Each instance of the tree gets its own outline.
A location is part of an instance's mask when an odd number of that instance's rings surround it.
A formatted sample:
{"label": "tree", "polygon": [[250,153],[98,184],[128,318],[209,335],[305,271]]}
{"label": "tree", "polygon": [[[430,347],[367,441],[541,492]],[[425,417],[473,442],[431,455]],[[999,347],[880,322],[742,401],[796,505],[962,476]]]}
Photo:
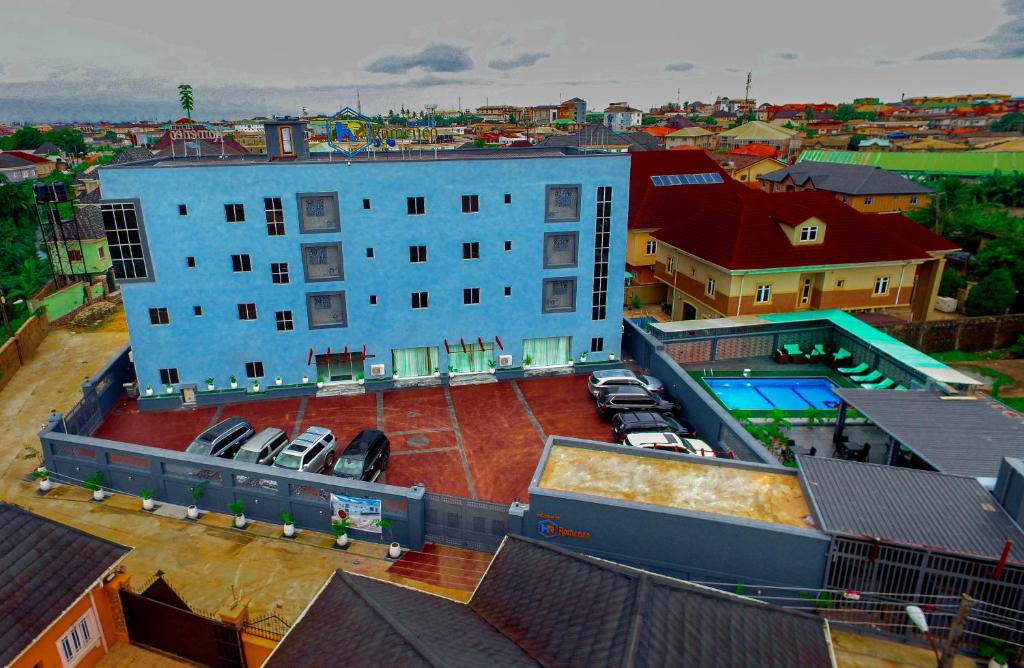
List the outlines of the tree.
{"label": "tree", "polygon": [[810,121],[814,119],[814,109],[809,106],[804,109],[804,120]]}
{"label": "tree", "polygon": [[791,121],[787,121],[783,126],[784,128],[789,129],[795,129],[794,125]]}
{"label": "tree", "polygon": [[857,114],[853,105],[845,103],[840,103],[836,108],[833,114],[833,117],[838,120],[845,122],[856,118]]}
{"label": "tree", "polygon": [[80,131],[68,128],[54,129],[42,134],[42,141],[52,143],[59,147],[64,153],[72,155],[83,155],[86,151],[84,138]]}
{"label": "tree", "polygon": [[977,277],[984,277],[1000,269],[1007,271],[1015,285],[1024,285],[1024,238],[1017,235],[1006,235],[988,242],[978,253],[974,262],[971,267],[972,274]]}
{"label": "tree", "polygon": [[507,121],[508,123],[512,124],[516,124],[516,118],[514,114],[509,114]]}
{"label": "tree", "polygon": [[1016,112],[1011,112],[1004,115],[998,120],[991,124],[991,130],[1002,132],[1024,132],[1024,113]]}
{"label": "tree", "polygon": [[849,150],[857,150],[861,141],[867,139],[867,135],[857,134],[853,134],[850,138],[847,146]]}
{"label": "tree", "polygon": [[186,113],[188,119],[191,121],[191,113],[194,108],[193,90],[191,85],[182,83],[178,87],[179,99],[181,107]]}
{"label": "tree", "polygon": [[18,130],[4,141],[4,150],[35,150],[43,141],[42,133],[36,128],[32,126],[24,126]]}
{"label": "tree", "polygon": [[956,269],[951,267],[947,267],[942,274],[938,291],[939,296],[946,297],[951,297],[955,296],[957,292],[964,284],[964,280]]}
{"label": "tree", "polygon": [[1009,272],[1004,269],[998,269],[988,274],[976,285],[969,292],[965,305],[965,312],[970,316],[1003,315],[1016,299],[1016,289]]}

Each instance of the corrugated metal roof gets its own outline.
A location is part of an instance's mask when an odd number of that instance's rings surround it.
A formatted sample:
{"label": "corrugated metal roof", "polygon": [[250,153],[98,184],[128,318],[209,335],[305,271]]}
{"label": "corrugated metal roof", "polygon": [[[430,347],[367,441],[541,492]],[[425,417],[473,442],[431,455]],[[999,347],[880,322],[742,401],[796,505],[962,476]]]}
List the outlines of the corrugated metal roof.
{"label": "corrugated metal roof", "polygon": [[978,176],[992,173],[997,170],[1004,172],[1024,171],[1024,153],[1018,152],[948,151],[936,152],[866,152],[819,150],[806,150],[801,152],[797,162],[809,161],[877,166],[888,170],[906,174],[943,174],[969,176]]}
{"label": "corrugated metal roof", "polygon": [[874,390],[839,388],[834,391],[878,427],[909,448],[939,472],[995,479],[1004,457],[1024,458],[1024,416],[1006,406],[987,397],[945,397],[927,392]]}
{"label": "corrugated metal roof", "polygon": [[[799,456],[800,471],[822,530],[828,533],[861,538],[877,538],[881,541],[994,560],[999,560],[1006,540],[1014,541],[1009,561],[1024,564],[1024,532],[977,481],[971,478],[913,469],[861,463],[826,458]],[[876,392],[889,395],[914,393]]]}

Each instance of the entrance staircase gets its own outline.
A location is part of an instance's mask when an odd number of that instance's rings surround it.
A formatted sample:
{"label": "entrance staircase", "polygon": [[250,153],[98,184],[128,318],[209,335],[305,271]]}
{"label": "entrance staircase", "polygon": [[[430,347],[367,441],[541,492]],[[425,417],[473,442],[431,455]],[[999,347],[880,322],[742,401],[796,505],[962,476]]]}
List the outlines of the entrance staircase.
{"label": "entrance staircase", "polygon": [[365,387],[356,383],[335,383],[333,384],[326,384],[321,388],[319,388],[315,396],[318,398],[341,396],[352,396],[365,394]]}

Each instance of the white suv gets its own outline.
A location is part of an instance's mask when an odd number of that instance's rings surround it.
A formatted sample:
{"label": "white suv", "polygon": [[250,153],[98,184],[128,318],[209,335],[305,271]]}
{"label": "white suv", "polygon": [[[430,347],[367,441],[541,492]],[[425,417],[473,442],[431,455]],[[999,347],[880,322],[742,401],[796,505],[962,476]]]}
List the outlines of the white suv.
{"label": "white suv", "polygon": [[278,454],[272,466],[298,471],[306,471],[316,473],[323,471],[330,472],[336,458],[337,442],[333,434],[329,429],[314,426],[309,428]]}
{"label": "white suv", "polygon": [[701,456],[715,457],[716,453],[707,443],[699,439],[681,438],[676,434],[668,432],[660,433],[632,433],[625,436],[624,444],[634,447],[677,452]]}
{"label": "white suv", "polygon": [[630,385],[642,387],[648,391],[660,394],[664,389],[663,385],[660,380],[652,376],[644,375],[639,376],[627,369],[610,369],[594,371],[590,376],[588,382],[588,390],[593,398],[597,398],[602,389],[614,386]]}

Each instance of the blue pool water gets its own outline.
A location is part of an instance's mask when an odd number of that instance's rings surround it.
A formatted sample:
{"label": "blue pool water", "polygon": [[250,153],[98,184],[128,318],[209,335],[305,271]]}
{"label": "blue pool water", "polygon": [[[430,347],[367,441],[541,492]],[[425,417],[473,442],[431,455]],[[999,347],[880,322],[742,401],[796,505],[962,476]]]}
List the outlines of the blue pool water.
{"label": "blue pool water", "polygon": [[748,410],[771,410],[775,408],[786,410],[802,410],[812,407],[819,409],[836,409],[840,401],[833,391],[835,384],[826,378],[729,378],[707,377],[703,379],[709,387],[729,409]]}

